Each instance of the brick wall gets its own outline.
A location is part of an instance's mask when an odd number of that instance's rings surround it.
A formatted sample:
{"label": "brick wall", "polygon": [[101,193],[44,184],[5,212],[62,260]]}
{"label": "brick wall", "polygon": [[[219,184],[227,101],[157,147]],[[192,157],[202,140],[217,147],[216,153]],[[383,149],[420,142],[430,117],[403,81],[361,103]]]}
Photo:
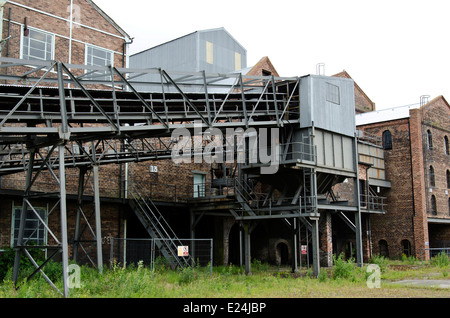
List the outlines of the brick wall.
{"label": "brick wall", "polygon": [[[60,1],[51,0],[43,1],[18,0],[14,2],[51,14],[51,16],[38,12],[10,3],[5,4],[3,27],[3,39],[7,36],[9,30],[11,37],[1,55],[5,57],[8,51],[8,57],[16,58],[20,58],[22,31],[26,19],[28,27],[35,28],[55,34],[55,60],[67,63],[69,62],[69,50],[70,24],[67,20],[70,16],[70,0]],[[79,6],[80,18],[74,20],[80,22],[83,26],[74,23],[72,35],[72,48],[71,63],[76,64],[85,64],[85,51],[86,44],[90,44],[114,51],[114,65],[118,67],[122,67],[123,59],[123,46],[124,40],[122,34],[96,11],[90,4],[83,0],[75,0],[74,5]],[[8,18],[9,10],[11,8],[11,23],[9,28]]]}
{"label": "brick wall", "polygon": [[413,245],[413,228],[412,219],[414,211],[413,200],[411,172],[411,159],[409,129],[409,121],[405,119],[369,125],[363,127],[359,127],[375,135],[382,136],[383,131],[388,130],[391,132],[393,140],[392,142],[393,146],[392,150],[384,150],[386,174],[386,179],[391,181],[391,188],[387,193],[387,211],[385,215],[371,215],[370,217],[373,254],[380,254],[379,245],[380,240],[384,240],[388,243],[389,253],[390,257],[400,256],[402,252],[401,240],[408,239]]}
{"label": "brick wall", "polygon": [[[427,212],[429,216],[440,218],[448,218],[450,214],[448,203],[449,196],[448,192],[450,191],[447,184],[447,170],[450,170],[450,156],[445,153],[444,138],[450,138],[450,122],[448,119],[450,115],[450,111],[448,105],[443,98],[437,98],[425,106],[421,114],[423,124],[422,129],[424,156],[424,171],[426,188]],[[432,194],[436,199],[436,215],[432,215],[431,208],[431,198]],[[434,176],[435,182],[434,186],[431,184],[429,172],[430,166],[434,168]],[[427,143],[427,134],[428,130],[432,135],[432,147],[430,150]]]}
{"label": "brick wall", "polygon": [[[449,156],[445,154],[444,145],[444,136],[449,136],[450,129],[448,120],[450,113],[450,109],[444,98],[438,97],[422,108],[410,110],[410,118],[373,124],[359,127],[375,135],[382,136],[383,131],[388,130],[392,133],[392,150],[385,150],[386,179],[391,181],[391,189],[386,192],[387,198],[387,211],[385,215],[371,215],[371,229],[374,254],[380,253],[379,246],[380,240],[387,240],[390,257],[398,257],[403,253],[402,240],[408,240],[411,244],[413,256],[421,257],[422,249],[432,247],[440,241],[450,240],[450,227],[444,225],[440,226],[436,225],[430,228],[427,217],[449,219],[448,194],[446,180],[446,169],[449,169]],[[436,184],[430,191],[428,170],[430,165],[434,167]],[[431,130],[433,135],[433,150],[427,150],[426,130]],[[437,207],[437,216],[431,215],[430,202],[432,193],[436,197]]]}

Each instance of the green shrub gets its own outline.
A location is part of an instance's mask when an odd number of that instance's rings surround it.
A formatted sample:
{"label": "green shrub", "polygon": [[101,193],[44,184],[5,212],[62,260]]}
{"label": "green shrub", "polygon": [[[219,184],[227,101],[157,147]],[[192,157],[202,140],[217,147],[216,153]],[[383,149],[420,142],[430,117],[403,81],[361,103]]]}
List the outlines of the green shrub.
{"label": "green shrub", "polygon": [[378,255],[373,255],[370,260],[370,263],[378,265],[380,268],[380,270],[383,274],[386,270],[388,265],[389,260],[386,257]]}
{"label": "green shrub", "polygon": [[353,258],[350,258],[350,259],[346,261],[343,254],[341,253],[337,258],[334,254],[333,257],[334,267],[333,274],[333,278],[336,279],[342,278],[343,279],[350,279],[354,280],[356,278],[355,273],[355,264]]}
{"label": "green shrub", "polygon": [[[12,277],[7,277],[7,275],[11,274],[15,262],[16,250],[12,248],[6,248],[5,252],[0,256],[0,283],[5,279],[9,279]],[[21,280],[33,272],[35,268],[30,261],[27,256],[22,253],[20,263],[20,267],[19,280]],[[28,251],[36,262],[39,263],[43,261],[44,255],[42,251],[38,249],[34,248],[30,248]]]}

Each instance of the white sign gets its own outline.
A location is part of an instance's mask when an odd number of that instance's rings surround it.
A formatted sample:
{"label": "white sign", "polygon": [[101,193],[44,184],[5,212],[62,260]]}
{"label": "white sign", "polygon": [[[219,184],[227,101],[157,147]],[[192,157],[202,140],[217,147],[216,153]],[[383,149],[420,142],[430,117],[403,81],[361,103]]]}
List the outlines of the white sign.
{"label": "white sign", "polygon": [[189,256],[189,250],[188,246],[178,246],[178,256],[181,257],[185,257]]}
{"label": "white sign", "polygon": [[307,254],[307,245],[302,245],[301,248],[301,254]]}
{"label": "white sign", "polygon": [[149,169],[150,172],[153,173],[157,173],[158,171],[158,167],[156,166],[150,166]]}

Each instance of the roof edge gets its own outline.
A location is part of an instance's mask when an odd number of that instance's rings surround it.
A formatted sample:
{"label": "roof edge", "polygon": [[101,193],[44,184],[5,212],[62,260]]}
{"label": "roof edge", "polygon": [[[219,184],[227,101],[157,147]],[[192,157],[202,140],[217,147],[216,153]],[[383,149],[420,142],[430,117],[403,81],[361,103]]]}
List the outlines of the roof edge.
{"label": "roof edge", "polygon": [[120,27],[117,23],[96,4],[91,0],[86,0],[86,2],[87,2],[104,18],[120,33],[126,38],[131,39],[130,35]]}

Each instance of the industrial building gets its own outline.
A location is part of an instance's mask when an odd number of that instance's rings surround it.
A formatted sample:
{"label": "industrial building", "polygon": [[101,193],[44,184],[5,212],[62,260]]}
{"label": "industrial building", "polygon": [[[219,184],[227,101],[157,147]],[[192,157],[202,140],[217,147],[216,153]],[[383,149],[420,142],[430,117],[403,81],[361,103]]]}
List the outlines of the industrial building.
{"label": "industrial building", "polygon": [[[321,266],[331,266],[333,254],[344,253],[361,264],[378,252],[374,224],[390,213],[383,196],[394,191],[387,168],[381,135],[355,123],[355,113],[375,110],[375,105],[345,71],[332,77],[312,74],[295,77],[280,77],[267,56],[252,67],[247,67],[246,50],[223,28],[197,31],[128,58],[129,36],[91,0],[60,1],[45,9],[39,2],[9,0],[4,7],[3,44],[0,78],[0,123],[1,159],[0,246],[17,247],[17,257],[37,248],[44,251],[48,260],[60,260],[66,273],[69,259],[103,268],[113,261],[123,264],[163,256],[171,266],[192,266],[195,262],[243,265],[250,274],[252,260],[290,266],[294,272],[308,265],[317,276]],[[45,40],[49,52],[26,57],[25,48],[38,44],[37,38]],[[67,19],[67,9],[76,5],[82,8],[80,17]],[[188,247],[189,253],[179,256],[178,247]],[[13,273],[16,279],[21,267],[17,262]],[[63,295],[69,292],[65,275]],[[45,264],[35,264],[39,272]],[[59,40],[72,45],[56,44]]]}
{"label": "industrial building", "polygon": [[386,172],[386,178],[392,182],[391,190],[383,193],[387,197],[388,213],[382,216],[377,215],[371,218],[371,231],[374,253],[390,257],[398,258],[402,255],[413,256],[419,259],[425,259],[438,253],[443,248],[448,248],[450,244],[450,154],[449,150],[450,120],[450,107],[444,96],[439,96],[430,101],[428,96],[423,96],[417,105],[405,106],[365,113],[356,115],[357,128],[377,136],[382,139]]}

